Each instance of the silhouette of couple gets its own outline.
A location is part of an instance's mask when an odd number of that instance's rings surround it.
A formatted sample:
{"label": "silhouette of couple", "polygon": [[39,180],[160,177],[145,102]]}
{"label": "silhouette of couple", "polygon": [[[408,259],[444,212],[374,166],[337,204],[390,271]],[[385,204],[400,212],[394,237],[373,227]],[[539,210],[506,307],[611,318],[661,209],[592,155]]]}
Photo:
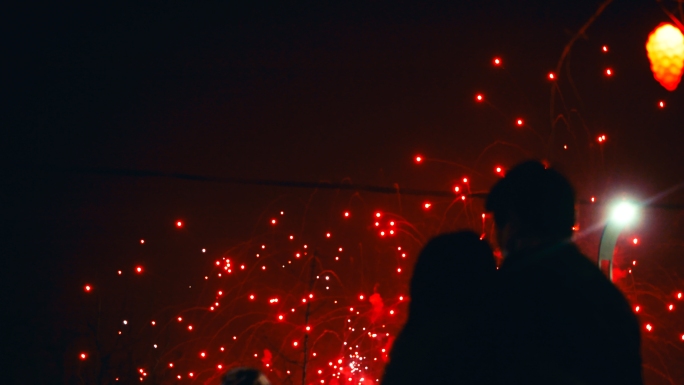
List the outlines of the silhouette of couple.
{"label": "silhouette of couple", "polygon": [[408,384],[518,384],[571,385],[642,384],[639,327],[635,316],[623,295],[571,241],[575,216],[575,193],[569,182],[559,173],[535,161],[529,161],[512,169],[493,188],[487,198],[486,209],[493,214],[496,228],[496,240],[504,258],[498,271],[490,246],[471,231],[439,235],[428,243],[418,257],[410,287],[411,300],[407,323],[395,342],[382,381],[383,385]]}

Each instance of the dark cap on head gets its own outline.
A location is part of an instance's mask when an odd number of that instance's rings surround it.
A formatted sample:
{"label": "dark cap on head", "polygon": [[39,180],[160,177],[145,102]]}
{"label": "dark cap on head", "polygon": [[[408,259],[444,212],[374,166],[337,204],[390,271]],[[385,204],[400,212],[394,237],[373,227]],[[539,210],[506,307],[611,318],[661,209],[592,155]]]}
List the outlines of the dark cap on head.
{"label": "dark cap on head", "polygon": [[493,213],[496,226],[501,229],[513,219],[517,220],[518,230],[522,235],[538,237],[544,239],[568,238],[572,236],[572,230],[575,220],[575,192],[567,179],[554,169],[547,168],[541,163],[537,161],[528,161],[518,165],[509,171],[506,176],[495,184],[488,195],[486,202],[486,210]]}

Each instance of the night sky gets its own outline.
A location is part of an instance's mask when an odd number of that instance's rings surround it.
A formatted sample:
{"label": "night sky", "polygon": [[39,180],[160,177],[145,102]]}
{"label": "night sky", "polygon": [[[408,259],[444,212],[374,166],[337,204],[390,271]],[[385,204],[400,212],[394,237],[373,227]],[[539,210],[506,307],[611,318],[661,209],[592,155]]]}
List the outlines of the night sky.
{"label": "night sky", "polygon": [[[78,329],[83,281],[144,260],[127,247],[142,238],[160,240],[154,256],[143,261],[172,283],[203,272],[202,266],[174,257],[174,251],[192,242],[218,251],[250,237],[264,210],[284,195],[307,198],[309,190],[189,181],[175,179],[113,176],[81,172],[86,168],[149,170],[208,176],[315,182],[343,182],[447,191],[467,171],[440,163],[420,170],[412,160],[417,155],[465,164],[481,173],[473,189],[486,191],[496,179],[494,165],[510,166],[530,156],[549,158],[574,181],[581,198],[610,197],[626,193],[645,200],[684,182],[682,141],[684,90],[668,92],[653,79],[644,47],[649,33],[667,18],[656,1],[615,1],[574,45],[559,80],[569,106],[578,110],[592,135],[572,135],[559,128],[556,145],[549,154],[531,131],[515,128],[518,116],[546,138],[550,132],[548,72],[554,71],[564,46],[596,10],[601,2],[493,1],[480,0],[433,4],[373,1],[276,5],[249,2],[124,4],[116,1],[84,5],[50,4],[11,10],[4,38],[4,126],[0,148],[2,160],[3,320],[10,371],[34,383],[61,382],[68,331]],[[656,246],[671,256],[660,263],[682,271],[682,262],[675,257],[684,229],[680,210],[646,210],[642,236],[656,238],[655,229],[668,229],[667,237]],[[508,141],[524,148],[527,154],[502,145],[478,158],[484,149],[495,141]],[[676,190],[657,202],[684,205],[684,191]],[[181,217],[188,225],[180,241],[173,225]],[[475,103],[476,93],[483,93],[496,109]],[[609,138],[600,150],[594,136],[603,133]],[[493,57],[501,57],[503,68],[493,66]],[[605,77],[606,67],[615,73]]]}

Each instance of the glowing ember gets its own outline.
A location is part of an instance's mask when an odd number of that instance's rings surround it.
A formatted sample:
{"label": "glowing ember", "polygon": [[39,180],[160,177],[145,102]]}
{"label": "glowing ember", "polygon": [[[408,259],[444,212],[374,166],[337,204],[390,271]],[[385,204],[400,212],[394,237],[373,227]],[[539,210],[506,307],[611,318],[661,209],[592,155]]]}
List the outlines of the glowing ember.
{"label": "glowing ember", "polygon": [[647,53],[651,64],[651,69],[655,78],[663,87],[669,91],[674,91],[677,87],[681,79],[684,66],[684,35],[680,29],[669,23],[662,23],[650,34],[646,46]]}

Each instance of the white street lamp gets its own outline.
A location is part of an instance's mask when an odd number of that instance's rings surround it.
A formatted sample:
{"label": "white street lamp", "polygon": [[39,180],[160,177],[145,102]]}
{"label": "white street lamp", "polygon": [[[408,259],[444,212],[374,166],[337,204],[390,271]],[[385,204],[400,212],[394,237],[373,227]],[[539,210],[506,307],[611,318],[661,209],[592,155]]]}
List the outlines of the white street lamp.
{"label": "white street lamp", "polygon": [[603,261],[608,261],[608,271],[609,279],[613,282],[613,263],[615,247],[619,236],[624,227],[633,222],[636,217],[637,211],[637,205],[627,201],[622,201],[612,207],[610,214],[603,231],[600,242],[599,249],[598,267],[601,269]]}

